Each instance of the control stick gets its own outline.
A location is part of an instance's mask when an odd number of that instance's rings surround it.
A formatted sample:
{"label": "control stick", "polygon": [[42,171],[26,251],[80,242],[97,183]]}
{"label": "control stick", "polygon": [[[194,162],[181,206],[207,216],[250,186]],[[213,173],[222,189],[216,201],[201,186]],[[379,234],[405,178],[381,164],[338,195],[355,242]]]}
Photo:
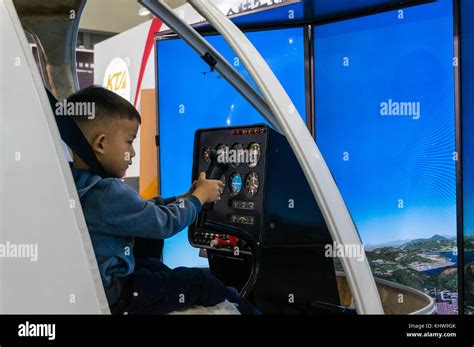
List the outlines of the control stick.
{"label": "control stick", "polygon": [[[206,179],[219,180],[222,176],[227,170],[229,166],[227,163],[219,162],[218,157],[219,157],[219,153],[215,150],[211,150],[209,154],[210,162],[210,163],[206,171]],[[203,206],[204,211],[205,210],[212,210],[214,205],[213,203],[208,203]]]}
{"label": "control stick", "polygon": [[212,150],[209,152],[210,163],[206,171],[206,178],[209,179],[215,180],[219,180],[222,176],[227,170],[229,166],[227,163],[219,162],[218,157],[220,156],[219,155],[218,151]]}

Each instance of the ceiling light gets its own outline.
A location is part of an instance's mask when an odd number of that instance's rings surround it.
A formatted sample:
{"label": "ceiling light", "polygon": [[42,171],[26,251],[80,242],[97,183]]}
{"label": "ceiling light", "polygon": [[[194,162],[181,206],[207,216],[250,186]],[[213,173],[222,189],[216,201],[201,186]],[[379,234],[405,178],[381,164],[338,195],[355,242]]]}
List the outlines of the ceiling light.
{"label": "ceiling light", "polygon": [[143,7],[141,7],[138,12],[138,15],[141,16],[146,16],[150,14],[150,11],[147,9]]}

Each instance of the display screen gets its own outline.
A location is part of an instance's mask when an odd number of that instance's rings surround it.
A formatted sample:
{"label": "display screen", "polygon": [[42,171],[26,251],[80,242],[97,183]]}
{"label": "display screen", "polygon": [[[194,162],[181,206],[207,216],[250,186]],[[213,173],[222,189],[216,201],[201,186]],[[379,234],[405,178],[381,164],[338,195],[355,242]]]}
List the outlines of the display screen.
{"label": "display screen", "polygon": [[229,215],[228,216],[228,222],[232,223],[241,224],[253,225],[255,222],[255,220],[254,216],[248,216],[231,214]]}
{"label": "display screen", "polygon": [[231,204],[232,208],[237,209],[250,210],[254,210],[255,208],[255,202],[251,201],[233,200],[232,200]]}
{"label": "display screen", "polygon": [[[181,39],[157,40],[157,62],[158,114],[160,138],[160,149],[161,192],[164,197],[178,195],[187,191],[191,183],[194,133],[199,128],[265,123],[263,117],[223,78],[216,72],[209,73],[210,67]],[[268,63],[296,106],[300,114],[305,120],[305,56],[303,28],[292,28],[266,31],[248,32],[247,36]],[[169,267],[184,266],[208,266],[207,259],[198,257],[198,250],[189,246],[186,229],[172,238],[165,241],[163,260]],[[239,60],[221,36],[207,36],[207,40],[250,82],[249,75]],[[244,189],[245,177],[239,179],[227,177],[228,189]],[[255,179],[251,181],[250,193],[256,190]],[[201,154],[202,158],[208,158],[210,150],[204,150]]]}
{"label": "display screen", "polygon": [[375,276],[420,290],[435,298],[438,314],[454,314],[458,312],[456,182],[454,79],[453,57],[454,47],[452,0],[442,0],[438,2],[319,26],[315,27],[315,118],[316,140],[352,216],[364,244],[371,267]]}

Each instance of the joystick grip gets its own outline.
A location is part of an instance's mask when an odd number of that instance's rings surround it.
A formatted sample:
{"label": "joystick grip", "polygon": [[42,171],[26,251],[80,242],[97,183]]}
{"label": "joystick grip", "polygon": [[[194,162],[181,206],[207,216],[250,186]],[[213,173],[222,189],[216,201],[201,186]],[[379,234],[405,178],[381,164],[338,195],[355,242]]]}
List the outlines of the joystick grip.
{"label": "joystick grip", "polygon": [[[209,155],[210,159],[210,163],[206,171],[206,179],[219,180],[224,174],[227,170],[229,165],[227,163],[221,162],[217,159],[219,159],[219,155],[217,151],[213,150],[212,150]],[[203,209],[208,210],[212,210],[214,203],[208,203],[203,206]]]}
{"label": "joystick grip", "polygon": [[227,170],[228,168],[228,164],[221,162],[220,163],[218,159],[219,155],[218,152],[214,150],[212,150],[209,155],[210,159],[210,163],[206,171],[206,178],[208,179],[219,180],[222,176]]}

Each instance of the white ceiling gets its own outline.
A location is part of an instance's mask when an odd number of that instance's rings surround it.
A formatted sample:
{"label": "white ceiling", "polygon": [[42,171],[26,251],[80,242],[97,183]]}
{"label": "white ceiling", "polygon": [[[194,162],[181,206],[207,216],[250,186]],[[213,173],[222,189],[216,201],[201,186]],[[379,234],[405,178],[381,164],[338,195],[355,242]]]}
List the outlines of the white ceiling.
{"label": "white ceiling", "polygon": [[[150,14],[146,16],[140,16],[138,13],[141,7],[136,0],[87,0],[81,19],[80,25],[80,29],[85,30],[101,32],[118,33],[124,31],[140,24],[154,17]],[[227,14],[230,8],[237,8],[240,3],[252,3],[252,1],[246,0],[205,0],[212,1],[223,13]],[[187,1],[185,0],[166,0],[167,4],[173,8],[184,5]],[[286,2],[288,0],[253,0],[253,4],[278,3]],[[187,7],[191,8],[188,4]]]}
{"label": "white ceiling", "polygon": [[[144,16],[139,16],[138,12],[141,7],[136,0],[87,0],[81,19],[80,25],[80,29],[84,30],[117,33],[124,31],[148,20],[152,18],[152,15]],[[173,7],[182,4],[183,0],[168,0],[167,2]]]}

